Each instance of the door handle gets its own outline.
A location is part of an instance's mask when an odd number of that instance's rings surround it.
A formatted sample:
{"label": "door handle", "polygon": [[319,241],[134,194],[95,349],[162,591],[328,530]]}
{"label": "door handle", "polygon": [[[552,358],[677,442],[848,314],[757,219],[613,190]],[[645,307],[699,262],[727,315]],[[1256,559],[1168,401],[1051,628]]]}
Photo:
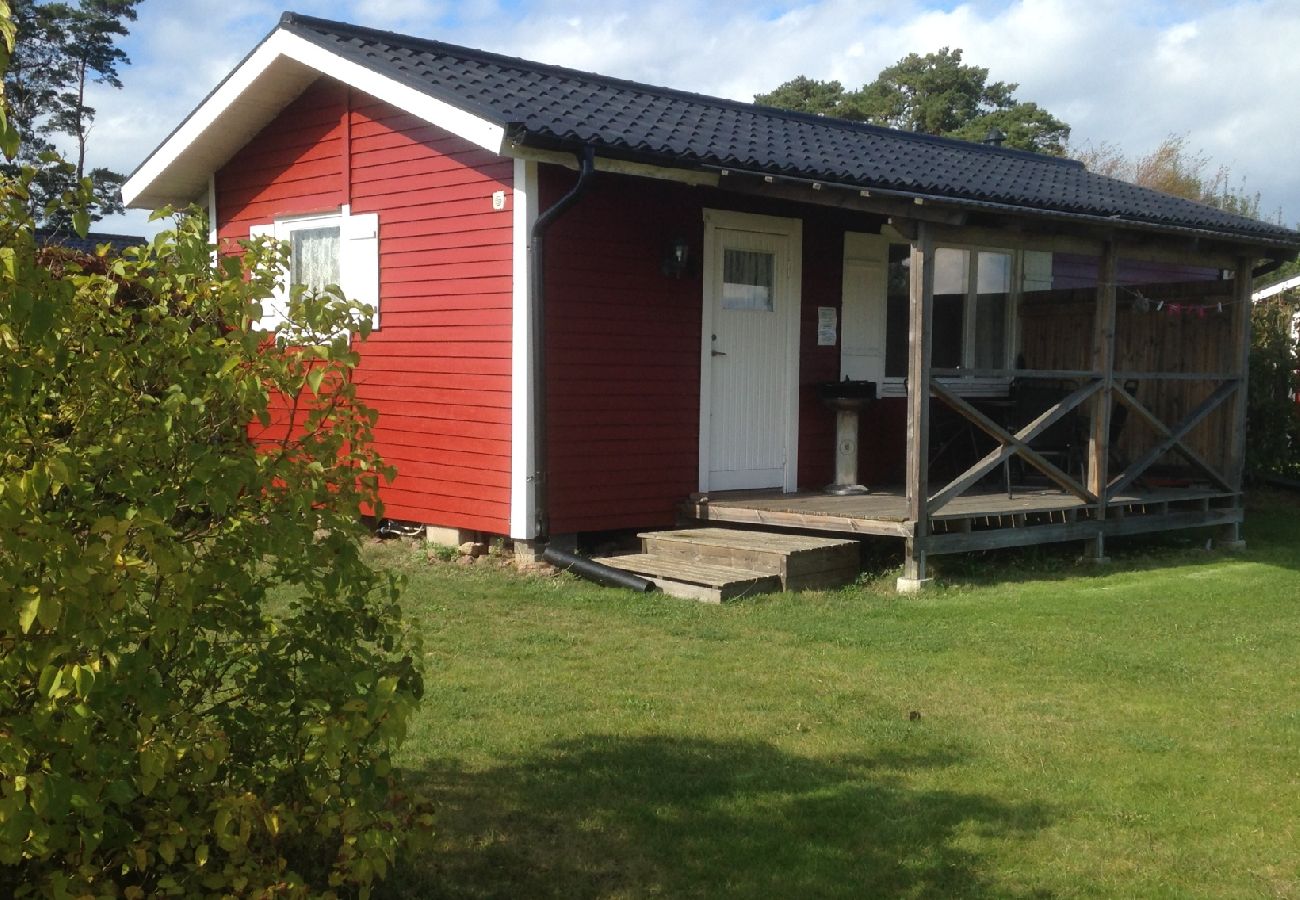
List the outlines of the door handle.
{"label": "door handle", "polygon": [[720,351],[716,350],[712,350],[712,357],[718,357],[727,356],[726,352]]}

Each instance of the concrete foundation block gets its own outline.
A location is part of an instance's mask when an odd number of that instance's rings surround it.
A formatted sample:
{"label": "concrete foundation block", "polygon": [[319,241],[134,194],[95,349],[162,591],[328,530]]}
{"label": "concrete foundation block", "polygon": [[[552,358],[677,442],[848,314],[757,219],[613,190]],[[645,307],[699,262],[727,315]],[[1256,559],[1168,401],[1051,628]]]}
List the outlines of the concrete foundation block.
{"label": "concrete foundation block", "polygon": [[513,557],[516,567],[525,568],[535,565],[540,562],[546,546],[545,542],[524,540],[515,540],[512,545]]}
{"label": "concrete foundation block", "polygon": [[441,526],[427,525],[425,531],[425,538],[427,542],[438,546],[449,547],[459,547],[464,544],[478,541],[479,537],[477,532],[459,528]]}
{"label": "concrete foundation block", "polygon": [[896,591],[900,594],[917,594],[933,583],[933,578],[911,578],[904,576],[900,576],[896,582]]}

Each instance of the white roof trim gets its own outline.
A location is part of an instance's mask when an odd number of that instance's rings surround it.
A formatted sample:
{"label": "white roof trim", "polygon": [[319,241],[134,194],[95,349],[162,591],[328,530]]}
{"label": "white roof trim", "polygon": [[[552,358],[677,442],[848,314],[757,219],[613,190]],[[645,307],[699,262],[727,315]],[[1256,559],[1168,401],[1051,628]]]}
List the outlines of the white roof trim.
{"label": "white roof trim", "polygon": [[1252,301],[1259,301],[1285,292],[1294,288],[1300,287],[1300,274],[1257,291],[1252,294]]}
{"label": "white roof trim", "polygon": [[170,203],[183,205],[204,194],[210,176],[317,77],[328,75],[494,153],[502,153],[505,136],[504,128],[323,48],[295,34],[278,28],[217,87],[126,181],[121,192],[127,207],[154,208]]}

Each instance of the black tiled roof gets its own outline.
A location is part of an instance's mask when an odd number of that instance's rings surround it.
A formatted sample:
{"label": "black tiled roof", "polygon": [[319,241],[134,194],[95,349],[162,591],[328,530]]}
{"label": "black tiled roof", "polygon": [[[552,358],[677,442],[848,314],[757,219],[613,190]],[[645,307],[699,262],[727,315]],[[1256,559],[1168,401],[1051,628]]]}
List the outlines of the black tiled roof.
{"label": "black tiled roof", "polygon": [[334,53],[497,124],[514,127],[525,142],[542,146],[590,144],[600,153],[676,166],[720,167],[993,206],[1112,219],[1175,229],[1193,229],[1300,246],[1300,233],[1090,172],[1076,161],[781,110],[632,82],[412,37],[285,12],[280,26]]}

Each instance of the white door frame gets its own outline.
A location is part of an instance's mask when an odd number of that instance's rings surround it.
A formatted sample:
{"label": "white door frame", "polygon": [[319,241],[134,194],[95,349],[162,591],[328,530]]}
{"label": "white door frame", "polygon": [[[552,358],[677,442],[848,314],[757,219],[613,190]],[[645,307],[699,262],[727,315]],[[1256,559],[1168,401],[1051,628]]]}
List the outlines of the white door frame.
{"label": "white door frame", "polygon": [[703,274],[701,352],[699,491],[708,492],[711,467],[712,345],[714,311],[713,278],[718,261],[715,257],[716,232],[720,229],[747,231],[781,236],[790,239],[790,258],[785,277],[776,287],[792,299],[785,308],[787,344],[785,383],[786,422],[784,479],[783,490],[790,494],[798,489],[798,450],[800,337],[802,268],[802,220],[705,208],[704,213],[704,241],[701,270]]}

